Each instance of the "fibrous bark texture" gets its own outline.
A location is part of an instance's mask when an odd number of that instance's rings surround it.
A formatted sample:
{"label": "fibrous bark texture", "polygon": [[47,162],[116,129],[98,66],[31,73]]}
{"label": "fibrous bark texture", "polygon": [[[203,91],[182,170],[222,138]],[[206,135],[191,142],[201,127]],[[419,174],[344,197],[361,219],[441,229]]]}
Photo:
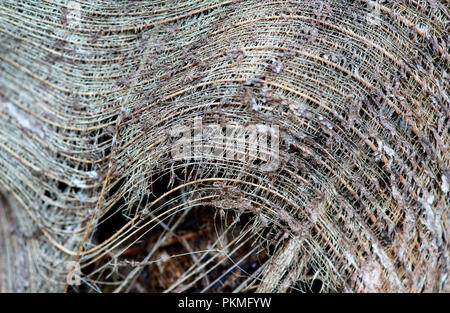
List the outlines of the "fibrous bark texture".
{"label": "fibrous bark texture", "polygon": [[[447,0],[324,1],[304,0],[176,0],[170,1],[0,0],[0,291],[32,292],[41,291],[108,292],[259,291],[272,292],[313,291],[354,292],[449,292],[449,77],[449,8]],[[180,143],[171,130],[181,127],[192,135],[194,152],[211,144],[211,137],[196,126],[219,125],[219,131],[253,125],[277,131],[276,168],[262,168],[260,158],[249,158],[251,147],[219,157],[206,157],[201,153],[189,158],[174,159],[174,147]],[[225,144],[224,152],[235,149]]]}

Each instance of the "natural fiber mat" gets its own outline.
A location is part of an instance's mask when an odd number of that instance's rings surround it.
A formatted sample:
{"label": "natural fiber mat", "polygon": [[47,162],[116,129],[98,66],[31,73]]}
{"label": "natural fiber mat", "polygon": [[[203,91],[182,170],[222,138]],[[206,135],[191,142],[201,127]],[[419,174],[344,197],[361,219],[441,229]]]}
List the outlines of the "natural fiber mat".
{"label": "natural fiber mat", "polygon": [[[229,0],[115,1],[95,0],[1,0],[0,11],[0,291],[31,292],[51,291],[92,292],[251,292],[329,291],[334,292],[449,292],[449,88],[449,4],[446,0],[322,1]],[[218,124],[220,130],[258,125],[277,132],[276,167],[262,168],[263,159],[250,157],[251,148],[242,149],[242,157],[210,157],[174,158],[172,153],[179,142],[172,132],[177,126],[193,132],[197,149],[212,143],[208,136],[196,137],[197,125]]]}

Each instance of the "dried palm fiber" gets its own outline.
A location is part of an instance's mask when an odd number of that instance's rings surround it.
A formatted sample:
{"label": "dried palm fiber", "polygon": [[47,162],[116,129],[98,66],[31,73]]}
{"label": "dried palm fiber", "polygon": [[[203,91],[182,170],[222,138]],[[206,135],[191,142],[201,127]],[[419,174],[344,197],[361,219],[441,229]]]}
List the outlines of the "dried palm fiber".
{"label": "dried palm fiber", "polygon": [[[64,291],[70,270],[66,261],[80,261],[83,284],[70,287],[72,291],[278,291],[309,290],[360,292],[395,291],[408,292],[449,291],[449,97],[449,7],[447,1],[422,0],[400,1],[217,1],[213,0],[147,1],[123,1],[1,0],[0,5],[0,195],[0,291]],[[280,131],[280,168],[267,173],[238,160],[174,160],[169,152],[174,143],[166,131],[175,125],[184,125],[199,117],[205,122],[236,124],[278,124]]]}

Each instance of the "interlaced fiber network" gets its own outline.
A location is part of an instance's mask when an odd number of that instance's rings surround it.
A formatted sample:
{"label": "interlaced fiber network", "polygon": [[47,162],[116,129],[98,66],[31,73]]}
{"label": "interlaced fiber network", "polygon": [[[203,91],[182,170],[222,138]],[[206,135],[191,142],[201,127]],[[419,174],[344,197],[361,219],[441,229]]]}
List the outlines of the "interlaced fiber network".
{"label": "interlaced fiber network", "polygon": [[[198,0],[149,1],[59,0],[0,0],[0,291],[146,292],[244,291],[449,292],[449,61],[449,6],[447,1],[423,0],[348,1]],[[183,126],[196,135],[196,122],[220,125],[220,130],[258,125],[277,130],[277,168],[263,170],[264,159],[248,157],[252,149],[238,151],[242,156],[174,158],[172,152],[178,141],[170,131]],[[203,148],[212,142],[204,133],[193,143]]]}

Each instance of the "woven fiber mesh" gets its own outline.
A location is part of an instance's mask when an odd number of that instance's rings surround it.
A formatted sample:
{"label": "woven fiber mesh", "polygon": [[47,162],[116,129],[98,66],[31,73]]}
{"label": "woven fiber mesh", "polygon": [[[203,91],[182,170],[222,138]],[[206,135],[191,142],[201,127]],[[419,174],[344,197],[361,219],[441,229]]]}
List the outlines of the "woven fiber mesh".
{"label": "woven fiber mesh", "polygon": [[[446,0],[325,1],[217,0],[126,1],[0,0],[0,288],[1,292],[72,291],[78,292],[249,291],[282,292],[294,291],[371,292],[449,292],[449,158],[449,6]],[[198,122],[225,125],[274,125],[279,129],[278,166],[275,170],[261,171],[257,161],[221,158],[174,159],[170,152],[176,143],[169,129]],[[70,281],[77,275],[80,285]],[[198,143],[209,144],[203,136]]]}

